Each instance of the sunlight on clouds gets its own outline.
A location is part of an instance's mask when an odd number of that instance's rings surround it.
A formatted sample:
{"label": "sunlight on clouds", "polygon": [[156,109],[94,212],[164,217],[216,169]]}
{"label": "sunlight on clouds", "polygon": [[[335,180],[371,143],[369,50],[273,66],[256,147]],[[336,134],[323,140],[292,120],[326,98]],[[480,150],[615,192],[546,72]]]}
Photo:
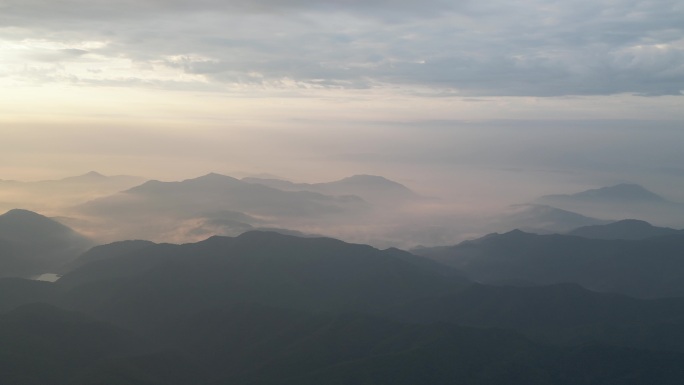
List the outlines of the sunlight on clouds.
{"label": "sunlight on clouds", "polygon": [[26,85],[66,84],[80,86],[129,86],[134,87],[147,86],[153,88],[182,88],[184,83],[201,84],[208,82],[204,75],[188,73],[182,66],[172,66],[168,63],[177,63],[183,60],[199,61],[200,59],[188,57],[172,57],[143,63],[123,56],[107,56],[105,49],[109,43],[104,41],[92,41],[70,42],[28,39],[20,41],[0,41],[0,56],[4,58],[1,68],[0,86],[7,87]]}
{"label": "sunlight on clouds", "polygon": [[69,42],[53,41],[38,39],[25,39],[18,42],[6,41],[0,41],[0,49],[7,48],[19,50],[45,49],[52,50],[74,49],[85,50],[99,49],[107,46],[108,42],[102,41],[89,41]]}

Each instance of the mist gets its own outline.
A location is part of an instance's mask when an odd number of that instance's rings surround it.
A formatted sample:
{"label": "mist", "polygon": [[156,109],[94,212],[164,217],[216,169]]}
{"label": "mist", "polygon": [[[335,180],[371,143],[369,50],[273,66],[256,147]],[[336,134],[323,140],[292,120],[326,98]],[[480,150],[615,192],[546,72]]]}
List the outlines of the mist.
{"label": "mist", "polygon": [[[54,217],[101,242],[135,238],[178,243],[201,240],[212,235],[235,235],[254,228],[278,228],[334,237],[377,246],[406,248],[450,244],[496,231],[503,232],[518,227],[532,229],[532,224],[505,219],[526,204],[537,204],[540,197],[553,194],[569,194],[622,183],[637,183],[673,202],[684,202],[682,170],[684,159],[679,146],[684,137],[676,121],[596,121],[502,120],[475,122],[463,121],[371,122],[313,128],[311,122],[300,122],[298,127],[234,129],[163,130],[143,129],[65,129],[32,142],[18,135],[4,143],[7,175],[30,174],[33,164],[51,165],[33,176],[50,174],[52,180],[84,173],[83,164],[104,173],[123,176],[90,180],[69,179],[52,182],[0,182],[0,207],[7,210],[19,207],[38,211]],[[324,215],[314,214],[317,203],[303,201],[299,203],[260,201],[258,206],[210,191],[196,204],[197,197],[176,198],[164,205],[162,198],[142,201],[128,209],[118,208],[96,212],[83,211],[82,207],[104,199],[130,199],[122,192],[151,180],[174,182],[200,177],[211,172],[236,178],[255,177],[285,180],[294,183],[323,184],[359,174],[379,175],[401,184],[416,194],[414,198],[397,200],[358,195],[363,204],[335,209]],[[628,210],[607,206],[600,209],[567,205],[560,208],[602,220],[645,219],[655,225],[684,227],[678,212],[663,207]],[[206,220],[208,213],[228,210],[251,215],[253,222],[230,227]],[[333,189],[312,191],[339,198],[354,192]],[[548,231],[571,230],[562,226]],[[296,185],[288,190],[307,190]],[[17,151],[23,146],[30,151]]]}

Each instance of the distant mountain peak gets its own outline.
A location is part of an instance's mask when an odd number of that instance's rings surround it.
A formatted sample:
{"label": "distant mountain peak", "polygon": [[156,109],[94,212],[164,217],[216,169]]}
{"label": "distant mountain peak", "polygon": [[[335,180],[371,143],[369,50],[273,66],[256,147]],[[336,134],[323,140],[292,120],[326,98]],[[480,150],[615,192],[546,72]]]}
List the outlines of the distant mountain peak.
{"label": "distant mountain peak", "polygon": [[220,178],[224,178],[227,176],[218,173],[212,172],[208,173],[195,179],[207,179]]}
{"label": "distant mountain peak", "polygon": [[197,182],[201,181],[212,182],[239,181],[238,179],[225,175],[213,172],[208,173],[208,174],[195,178],[188,179],[182,182]]}
{"label": "distant mountain peak", "polygon": [[414,192],[402,184],[380,176],[364,174],[358,174],[337,181],[324,184],[330,187],[347,188],[349,193],[363,197],[372,191],[376,194],[383,194],[382,197],[387,198],[388,194],[392,194],[396,197],[408,198],[417,196]]}
{"label": "distant mountain peak", "polygon": [[258,230],[250,230],[239,235],[234,239],[245,240],[259,240],[263,241],[282,240],[292,240],[297,241],[302,237],[294,235],[288,234],[274,230],[256,229]]}
{"label": "distant mountain peak", "polygon": [[341,179],[339,182],[354,183],[360,183],[365,184],[369,183],[378,184],[387,184],[396,185],[405,187],[399,183],[393,181],[381,176],[365,174],[358,174],[352,176]]}
{"label": "distant mountain peak", "polygon": [[127,190],[128,192],[139,193],[161,192],[166,189],[191,188],[195,188],[209,185],[210,186],[232,184],[236,182],[243,183],[237,179],[232,177],[215,173],[210,173],[199,177],[188,179],[179,182],[177,181],[167,182],[156,180],[150,180],[140,185]]}
{"label": "distant mountain peak", "polygon": [[605,226],[614,225],[619,225],[640,226],[646,228],[650,228],[654,227],[653,225],[646,221],[637,219],[625,219],[623,220],[617,221],[611,224]]}
{"label": "distant mountain peak", "polygon": [[538,234],[530,233],[519,229],[515,229],[501,234],[490,234],[490,236],[486,236],[487,239],[493,239],[495,238],[508,240],[519,239],[525,239],[538,236]]}
{"label": "distant mountain peak", "polygon": [[548,195],[541,198],[542,201],[547,200],[555,201],[560,199],[566,201],[568,200],[590,202],[623,202],[662,203],[668,201],[659,195],[650,191],[639,184],[631,183],[621,183],[615,185],[593,189],[571,194]]}
{"label": "distant mountain peak", "polygon": [[106,177],[106,176],[96,171],[91,171],[87,173],[82,175],[82,177],[98,178],[102,178]]}
{"label": "distant mountain peak", "polygon": [[346,180],[360,180],[368,181],[372,180],[379,181],[389,181],[388,179],[381,176],[366,174],[356,174],[349,177],[343,179]]}
{"label": "distant mountain peak", "polygon": [[570,235],[581,236],[581,237],[599,239],[647,239],[647,238],[680,233],[679,231],[671,228],[654,226],[648,222],[636,219],[626,219],[603,225],[580,227],[566,234]]}
{"label": "distant mountain peak", "polygon": [[639,184],[629,183],[623,183],[615,185],[596,189],[589,190],[572,195],[578,197],[585,197],[589,198],[591,197],[627,200],[652,201],[665,201],[664,198],[648,190]]}
{"label": "distant mountain peak", "polygon": [[49,219],[42,215],[29,210],[21,209],[13,209],[8,211],[4,214],[0,215],[0,217],[7,219],[25,219],[23,218],[32,219]]}
{"label": "distant mountain peak", "polygon": [[519,236],[527,234],[531,234],[518,229],[514,229],[512,230],[507,232],[502,234],[502,235],[511,236]]}
{"label": "distant mountain peak", "polygon": [[84,174],[76,176],[72,176],[60,179],[59,182],[91,182],[95,180],[104,180],[108,179],[108,177],[96,171],[91,171]]}
{"label": "distant mountain peak", "polygon": [[30,228],[37,231],[55,231],[63,233],[69,232],[69,233],[74,231],[66,226],[52,219],[35,212],[23,209],[13,209],[0,216],[0,229],[2,229],[3,235],[10,235],[16,232],[23,231],[22,228]]}

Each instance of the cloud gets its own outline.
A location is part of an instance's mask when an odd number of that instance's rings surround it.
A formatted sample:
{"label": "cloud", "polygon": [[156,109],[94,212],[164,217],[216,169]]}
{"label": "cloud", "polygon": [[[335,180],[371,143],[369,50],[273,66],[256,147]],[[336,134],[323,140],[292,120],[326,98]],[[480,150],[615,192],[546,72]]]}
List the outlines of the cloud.
{"label": "cloud", "polygon": [[[199,91],[211,83],[215,89],[253,88],[306,90],[313,88],[348,89],[386,88],[421,89],[422,96],[540,96],[633,94],[646,95],[680,95],[684,87],[684,7],[676,0],[641,1],[635,0],[561,2],[554,0],[530,0],[522,2],[489,1],[485,2],[371,0],[367,1],[259,0],[249,2],[205,0],[191,2],[177,0],[155,1],[10,0],[0,6],[0,40],[20,45],[38,41],[53,43],[54,49],[22,54],[13,60],[18,66],[42,62],[64,63],[65,79],[79,79],[79,84],[99,84],[130,79],[131,85],[178,84],[194,83]],[[99,66],[97,75],[83,63],[95,60]],[[83,48],[83,41],[99,42],[99,47]]]}

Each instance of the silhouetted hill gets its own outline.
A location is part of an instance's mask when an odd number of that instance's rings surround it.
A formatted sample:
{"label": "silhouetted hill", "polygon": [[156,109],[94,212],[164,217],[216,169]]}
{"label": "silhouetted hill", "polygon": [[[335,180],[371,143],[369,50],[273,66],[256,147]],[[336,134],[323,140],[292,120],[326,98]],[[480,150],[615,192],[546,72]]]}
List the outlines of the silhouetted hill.
{"label": "silhouetted hill", "polygon": [[61,238],[77,236],[71,229],[42,215],[27,210],[13,209],[0,216],[0,235],[14,241],[23,242],[34,241],[37,236],[51,238]]}
{"label": "silhouetted hill", "polygon": [[525,233],[519,230],[503,234],[493,234],[474,241],[467,241],[455,246],[432,248],[424,248],[413,250],[416,254],[437,260],[463,271],[473,280],[484,283],[526,282],[537,284],[547,284],[573,282],[592,290],[607,292],[617,292],[640,297],[684,296],[684,283],[680,278],[684,272],[684,259],[681,252],[684,248],[684,235],[678,235],[641,240],[597,240],[565,235],[540,235]]}
{"label": "silhouetted hill", "polygon": [[65,226],[44,216],[30,211],[15,209],[0,216],[0,277],[8,277],[12,276],[25,277],[54,272],[63,265],[76,257],[92,245],[91,241]]}
{"label": "silhouetted hill", "polygon": [[569,235],[573,235],[586,238],[599,239],[616,239],[637,240],[650,238],[667,235],[684,234],[684,231],[677,230],[665,227],[656,227],[645,221],[631,219],[627,219],[604,225],[597,225],[580,227],[567,233]]}

